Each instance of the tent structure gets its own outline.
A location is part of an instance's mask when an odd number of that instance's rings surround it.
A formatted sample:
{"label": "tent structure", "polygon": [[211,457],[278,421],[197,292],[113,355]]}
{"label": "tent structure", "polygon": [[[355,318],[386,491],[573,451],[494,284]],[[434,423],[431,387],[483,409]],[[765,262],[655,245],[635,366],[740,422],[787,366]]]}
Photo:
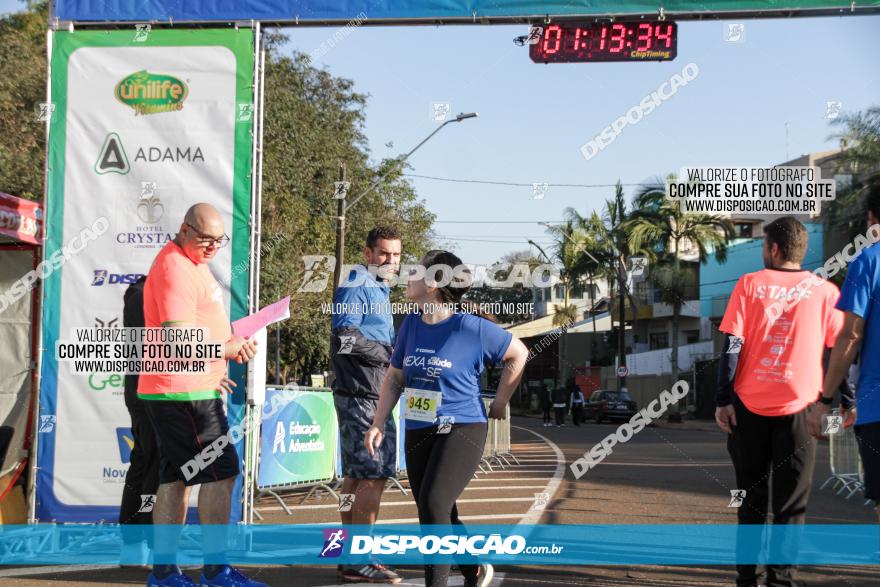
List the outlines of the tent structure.
{"label": "tent structure", "polygon": [[0,354],[0,519],[4,523],[21,523],[25,522],[24,493],[17,483],[26,469],[30,456],[33,403],[36,373],[32,366],[36,359],[36,327],[38,300],[38,289],[30,286],[25,276],[36,268],[39,262],[42,237],[43,214],[40,206],[32,202],[0,192],[0,293],[0,338],[4,343],[4,352]]}

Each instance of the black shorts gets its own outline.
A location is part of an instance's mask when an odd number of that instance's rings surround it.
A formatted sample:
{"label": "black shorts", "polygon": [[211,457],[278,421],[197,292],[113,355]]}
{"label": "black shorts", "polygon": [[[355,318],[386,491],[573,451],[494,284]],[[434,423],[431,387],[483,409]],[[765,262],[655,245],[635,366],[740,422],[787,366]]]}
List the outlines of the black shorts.
{"label": "black shorts", "polygon": [[377,399],[361,398],[334,394],[334,401],[339,425],[342,468],[344,477],[359,479],[382,479],[396,476],[397,460],[397,433],[394,418],[389,414],[385,427],[383,440],[374,458],[370,456],[364,444],[364,437],[371,425],[378,403]]}
{"label": "black shorts", "polygon": [[241,435],[230,435],[222,398],[203,400],[154,400],[144,401],[155,430],[159,456],[159,484],[182,481],[188,486],[224,480],[238,475],[240,471],[239,458],[231,440],[238,441]]}
{"label": "black shorts", "polygon": [[854,429],[858,442],[864,473],[865,498],[880,501],[880,421],[855,426]]}

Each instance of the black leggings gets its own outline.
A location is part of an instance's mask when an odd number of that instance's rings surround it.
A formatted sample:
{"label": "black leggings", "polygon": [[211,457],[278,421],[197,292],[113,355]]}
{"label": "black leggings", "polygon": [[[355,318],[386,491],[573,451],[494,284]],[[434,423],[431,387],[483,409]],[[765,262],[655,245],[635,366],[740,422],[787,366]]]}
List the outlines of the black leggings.
{"label": "black leggings", "polygon": [[[405,439],[407,472],[413,496],[416,502],[420,523],[444,525],[461,524],[455,502],[473,477],[481,459],[487,436],[487,423],[473,423],[469,424],[454,424],[449,434],[438,434],[436,427],[406,430]],[[425,565],[425,587],[446,587],[450,570],[450,565]],[[476,581],[477,565],[461,565],[459,569],[466,579],[466,585]]]}

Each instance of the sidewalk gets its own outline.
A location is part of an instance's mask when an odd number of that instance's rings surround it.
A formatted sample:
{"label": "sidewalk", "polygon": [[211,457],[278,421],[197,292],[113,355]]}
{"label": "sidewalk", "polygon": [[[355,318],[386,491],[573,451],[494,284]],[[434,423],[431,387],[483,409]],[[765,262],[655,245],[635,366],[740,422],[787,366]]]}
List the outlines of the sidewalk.
{"label": "sidewalk", "polygon": [[[673,423],[669,422],[665,416],[654,421],[649,425],[658,428],[684,430],[691,430],[705,432],[714,432],[719,430],[714,420],[704,420],[692,419],[685,417],[681,422]],[[511,416],[535,419],[542,419],[542,413],[533,413],[529,412],[525,409],[511,407]],[[571,425],[570,414],[566,413],[566,424]],[[593,423],[590,419],[583,424],[588,426]]]}

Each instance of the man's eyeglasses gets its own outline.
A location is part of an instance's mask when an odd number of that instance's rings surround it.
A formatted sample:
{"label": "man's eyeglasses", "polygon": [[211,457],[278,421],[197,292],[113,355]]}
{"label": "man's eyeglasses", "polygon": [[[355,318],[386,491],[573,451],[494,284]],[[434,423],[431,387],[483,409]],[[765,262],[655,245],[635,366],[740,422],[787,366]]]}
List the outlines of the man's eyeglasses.
{"label": "man's eyeglasses", "polygon": [[217,248],[221,248],[225,246],[229,243],[230,239],[226,234],[216,238],[201,232],[192,225],[188,223],[183,223],[195,232],[198,244],[207,248],[212,245]]}

